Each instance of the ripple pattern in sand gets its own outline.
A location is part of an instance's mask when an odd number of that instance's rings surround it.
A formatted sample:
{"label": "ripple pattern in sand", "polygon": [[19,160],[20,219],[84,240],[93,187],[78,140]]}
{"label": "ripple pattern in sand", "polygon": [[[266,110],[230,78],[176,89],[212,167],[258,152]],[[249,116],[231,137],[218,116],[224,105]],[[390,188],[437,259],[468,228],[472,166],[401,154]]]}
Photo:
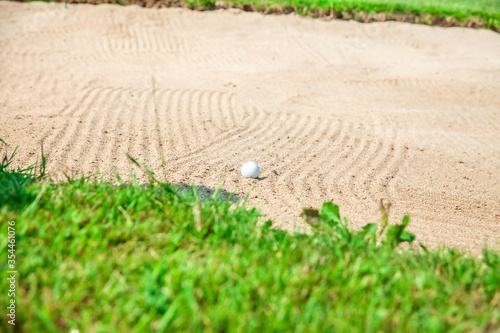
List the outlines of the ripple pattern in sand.
{"label": "ripple pattern in sand", "polygon": [[[245,129],[240,124],[245,112],[239,115],[234,104],[234,94],[218,91],[205,91],[159,88],[148,89],[107,87],[99,88],[87,88],[82,90],[74,103],[65,107],[54,116],[65,120],[60,128],[48,130],[45,134],[45,143],[52,158],[66,164],[76,163],[88,171],[104,162],[120,160],[128,153],[142,160],[153,167],[170,162],[181,157],[184,159],[202,152],[205,148],[226,141]],[[152,157],[144,152],[151,149],[156,152]]]}

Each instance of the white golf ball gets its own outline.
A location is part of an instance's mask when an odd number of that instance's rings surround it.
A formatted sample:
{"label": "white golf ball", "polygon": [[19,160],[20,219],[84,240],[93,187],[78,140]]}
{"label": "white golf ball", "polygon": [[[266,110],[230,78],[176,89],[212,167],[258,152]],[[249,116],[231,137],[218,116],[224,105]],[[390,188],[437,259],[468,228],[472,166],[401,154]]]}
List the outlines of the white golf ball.
{"label": "white golf ball", "polygon": [[250,161],[245,163],[244,163],[241,169],[241,173],[243,177],[248,178],[257,178],[260,172],[260,168],[258,164],[252,161]]}

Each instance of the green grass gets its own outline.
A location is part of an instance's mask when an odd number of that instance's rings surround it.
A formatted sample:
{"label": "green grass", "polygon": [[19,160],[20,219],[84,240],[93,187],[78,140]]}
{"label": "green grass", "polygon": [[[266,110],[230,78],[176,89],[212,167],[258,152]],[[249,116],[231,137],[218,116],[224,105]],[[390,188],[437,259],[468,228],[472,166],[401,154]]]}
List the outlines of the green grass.
{"label": "green grass", "polygon": [[[400,225],[388,225],[384,208],[380,224],[369,224],[361,231],[351,231],[334,203],[325,203],[320,210],[304,209],[304,216],[313,228],[312,235],[293,234],[273,229],[271,220],[261,226],[257,226],[258,212],[217,197],[200,201],[196,188],[182,194],[174,187],[151,178],[150,184],[125,183],[115,184],[81,178],[53,184],[39,176],[46,163],[23,170],[12,168],[12,155],[7,155],[0,168],[0,252],[4,259],[8,251],[7,221],[15,221],[17,272],[17,330],[27,332],[66,332],[75,327],[82,332],[418,332],[494,332],[500,330],[500,253],[485,249],[481,260],[456,250],[402,250],[399,243],[413,241],[414,235],[405,230],[410,218],[405,215]],[[8,284],[4,274],[0,280],[3,310],[7,305],[6,291]],[[0,331],[13,331],[2,314]],[[6,261],[0,262],[2,272],[7,272]]]}
{"label": "green grass", "polygon": [[[498,28],[498,21],[500,18],[500,2],[495,0],[479,0],[477,1],[467,0],[363,0],[275,0],[222,0],[225,2],[239,4],[251,4],[262,11],[272,5],[289,6],[293,7],[295,12],[306,15],[313,13],[318,9],[327,10],[332,10],[341,13],[352,13],[356,11],[360,11],[373,14],[376,13],[399,14],[412,14],[420,16],[428,15],[432,15],[438,18],[454,18],[460,21],[466,21],[475,18],[482,19],[492,25],[496,19]],[[199,5],[203,7],[208,7],[215,4],[216,0],[186,0],[187,4]]]}
{"label": "green grass", "polygon": [[[290,5],[300,9],[306,7],[310,9],[317,8],[332,9],[338,11],[354,9],[358,9],[369,13],[374,12],[398,13],[403,14],[409,13],[418,14],[429,14],[437,16],[452,16],[461,19],[468,19],[475,16],[485,18],[498,15],[500,11],[500,2],[493,0],[479,0],[475,1],[469,0],[260,0],[246,1],[248,0],[232,0],[226,2],[237,3],[252,3],[258,6],[263,5],[268,6],[273,4]],[[200,4],[204,5],[217,2],[213,0],[187,0],[186,2],[192,4]],[[304,11],[298,10],[299,13]]]}

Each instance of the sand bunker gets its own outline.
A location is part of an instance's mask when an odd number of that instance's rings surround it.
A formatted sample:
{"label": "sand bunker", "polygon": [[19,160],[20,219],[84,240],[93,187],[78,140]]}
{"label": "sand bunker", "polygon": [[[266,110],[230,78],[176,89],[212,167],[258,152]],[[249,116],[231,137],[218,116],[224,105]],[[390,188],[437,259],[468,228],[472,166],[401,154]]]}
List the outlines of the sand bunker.
{"label": "sand bunker", "polygon": [[[457,28],[437,28],[399,23],[362,24],[355,22],[311,20],[293,16],[272,16],[234,11],[197,12],[179,9],[145,9],[134,6],[82,5],[65,7],[61,4],[0,2],[0,138],[21,149],[18,161],[23,164],[34,162],[42,141],[50,162],[49,171],[56,176],[61,171],[128,175],[134,168],[125,156],[128,152],[169,182],[201,185],[207,188],[221,187],[242,196],[249,192],[249,202],[287,231],[302,225],[299,215],[303,206],[320,206],[323,201],[334,200],[356,228],[379,218],[378,205],[382,198],[392,203],[391,220],[396,223],[405,212],[412,215],[411,229],[417,233],[417,240],[431,246],[444,244],[477,251],[485,244],[498,247],[500,234],[500,36],[492,31]],[[263,167],[260,181],[241,178],[239,168],[245,161],[254,160]]]}

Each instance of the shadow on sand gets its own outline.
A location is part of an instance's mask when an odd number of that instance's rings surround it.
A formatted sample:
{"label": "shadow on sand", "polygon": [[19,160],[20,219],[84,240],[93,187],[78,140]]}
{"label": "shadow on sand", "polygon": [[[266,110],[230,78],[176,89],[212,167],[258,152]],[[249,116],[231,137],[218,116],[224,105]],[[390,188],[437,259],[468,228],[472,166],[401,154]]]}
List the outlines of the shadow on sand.
{"label": "shadow on sand", "polygon": [[[202,200],[213,197],[217,190],[217,189],[210,188],[202,185],[189,185],[185,183],[179,183],[177,184],[172,184],[172,187],[178,190],[181,195],[188,193],[194,186],[199,196],[200,200]],[[235,203],[241,201],[242,199],[241,197],[233,193],[227,191],[223,189],[218,189],[218,199],[221,201],[230,201]]]}

